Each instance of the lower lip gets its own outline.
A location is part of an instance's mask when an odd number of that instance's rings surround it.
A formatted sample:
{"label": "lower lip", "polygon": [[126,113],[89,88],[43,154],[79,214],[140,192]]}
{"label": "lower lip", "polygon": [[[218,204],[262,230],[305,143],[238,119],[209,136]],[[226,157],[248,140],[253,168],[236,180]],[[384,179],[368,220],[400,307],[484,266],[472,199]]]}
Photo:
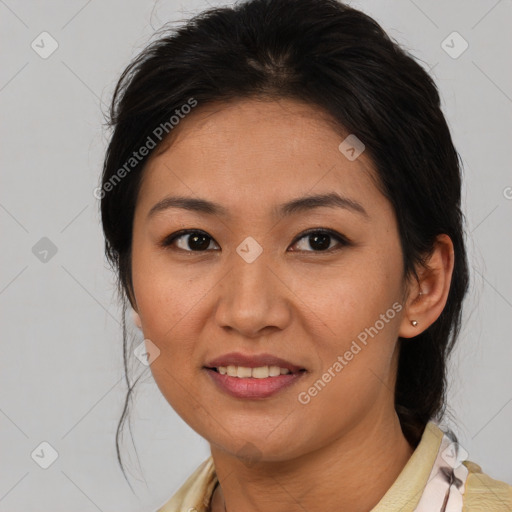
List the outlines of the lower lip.
{"label": "lower lip", "polygon": [[265,398],[273,395],[296,382],[305,372],[286,374],[274,377],[263,378],[259,379],[255,378],[244,378],[232,377],[225,374],[223,375],[212,369],[205,368],[210,377],[220,389],[233,397],[251,399]]}

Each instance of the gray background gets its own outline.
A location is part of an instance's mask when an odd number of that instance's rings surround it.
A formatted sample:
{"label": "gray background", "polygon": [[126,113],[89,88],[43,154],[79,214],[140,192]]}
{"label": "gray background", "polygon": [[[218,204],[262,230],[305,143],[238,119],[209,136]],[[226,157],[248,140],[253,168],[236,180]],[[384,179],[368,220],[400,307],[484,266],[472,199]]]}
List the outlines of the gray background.
{"label": "gray background", "polygon": [[[102,117],[119,73],[165,21],[182,19],[217,2],[193,1],[32,1],[0,0],[1,56],[0,76],[1,132],[1,164],[0,219],[2,238],[0,289],[2,328],[0,388],[1,463],[0,468],[0,511],[18,512],[109,511],[151,511],[167,500],[195,467],[209,455],[208,445],[180,419],[162,397],[148,369],[134,360],[136,374],[146,373],[140,381],[132,415],[136,453],[126,430],[124,447],[138,497],[133,495],[116,462],[114,436],[125,393],[121,349],[120,313],[114,290],[114,279],[105,263],[98,205],[92,190],[97,186],[107,139]],[[442,93],[444,110],[465,166],[464,206],[467,218],[468,246],[473,276],[461,337],[451,367],[449,399],[456,431],[470,458],[496,479],[512,482],[512,345],[511,341],[512,295],[511,245],[512,181],[510,162],[512,97],[511,46],[512,6],[510,0],[428,2],[424,0],[364,0],[352,3],[377,19],[389,34],[412,51],[432,73]],[[43,30],[49,32],[60,46],[45,60],[30,46]],[[440,45],[455,30],[470,44],[467,50],[455,60]],[[42,469],[30,455],[45,440],[59,455],[49,469]],[[58,251],[43,255],[45,236]],[[447,39],[456,52],[461,41]]]}

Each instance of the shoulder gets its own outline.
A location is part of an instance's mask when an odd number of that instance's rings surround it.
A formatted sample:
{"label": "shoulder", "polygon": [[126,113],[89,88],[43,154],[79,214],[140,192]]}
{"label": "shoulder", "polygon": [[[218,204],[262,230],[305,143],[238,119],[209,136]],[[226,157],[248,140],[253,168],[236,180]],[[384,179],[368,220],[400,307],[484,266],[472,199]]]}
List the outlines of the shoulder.
{"label": "shoulder", "polygon": [[504,482],[492,478],[483,472],[481,467],[476,463],[469,461],[464,461],[463,464],[468,470],[468,474],[464,493],[463,508],[463,512],[477,512],[481,511],[504,512],[512,512],[512,486]]}
{"label": "shoulder", "polygon": [[155,512],[208,512],[209,508],[209,504],[214,488],[218,481],[212,457],[210,456],[199,465],[178,490],[170,499],[158,508]]}

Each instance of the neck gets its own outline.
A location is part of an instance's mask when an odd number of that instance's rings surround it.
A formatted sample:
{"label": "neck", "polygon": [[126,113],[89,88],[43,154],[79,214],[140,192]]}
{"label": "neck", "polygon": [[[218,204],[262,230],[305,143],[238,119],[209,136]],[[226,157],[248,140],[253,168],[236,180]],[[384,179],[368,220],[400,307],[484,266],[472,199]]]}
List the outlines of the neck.
{"label": "neck", "polygon": [[376,422],[374,418],[354,428],[329,444],[292,460],[282,461],[261,461],[253,465],[246,465],[236,457],[211,445],[212,456],[220,484],[213,494],[211,512],[230,512],[242,510],[246,512],[288,512],[299,507],[310,512],[319,512],[327,510],[342,510],[346,512],[368,512],[378,503],[396,479],[413,453],[413,448],[409,445],[402,432],[398,418],[394,412],[392,418]]}

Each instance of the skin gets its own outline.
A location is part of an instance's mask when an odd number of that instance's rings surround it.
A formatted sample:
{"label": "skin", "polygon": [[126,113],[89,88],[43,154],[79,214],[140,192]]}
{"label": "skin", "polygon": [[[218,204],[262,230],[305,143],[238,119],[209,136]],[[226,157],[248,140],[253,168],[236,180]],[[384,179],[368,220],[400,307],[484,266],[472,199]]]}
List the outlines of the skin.
{"label": "skin", "polygon": [[[212,511],[287,512],[301,508],[313,512],[332,510],[363,512],[375,506],[396,479],[414,451],[403,435],[393,402],[399,337],[413,338],[437,319],[446,302],[453,265],[453,247],[448,236],[439,236],[427,268],[418,268],[419,282],[404,277],[397,222],[391,204],[378,189],[373,164],[365,151],[351,162],[337,148],[345,137],[317,108],[286,99],[270,101],[245,100],[196,108],[175,128],[166,144],[146,165],[135,211],[132,254],[133,290],[132,304],[144,334],[161,352],[150,366],[156,383],[171,406],[199,434],[209,442],[220,486],[213,492]],[[210,360],[231,351],[274,354],[308,370],[297,383],[269,398],[254,400],[235,399],[216,388],[203,366]],[[396,302],[403,307],[307,405],[298,401],[298,394],[308,390],[366,328],[372,326]],[[361,204],[367,215],[349,209],[322,207],[278,219],[271,208],[297,197],[334,191]],[[170,207],[148,218],[149,210],[164,197],[176,194],[218,202],[228,210],[230,216],[210,215]],[[207,251],[191,251],[186,234],[164,249],[158,243],[180,229],[199,229],[211,237]],[[310,228],[331,229],[352,241],[344,246],[330,237],[332,252],[318,250],[302,232]],[[235,250],[248,235],[254,238],[264,250],[256,260],[248,264]]]}

